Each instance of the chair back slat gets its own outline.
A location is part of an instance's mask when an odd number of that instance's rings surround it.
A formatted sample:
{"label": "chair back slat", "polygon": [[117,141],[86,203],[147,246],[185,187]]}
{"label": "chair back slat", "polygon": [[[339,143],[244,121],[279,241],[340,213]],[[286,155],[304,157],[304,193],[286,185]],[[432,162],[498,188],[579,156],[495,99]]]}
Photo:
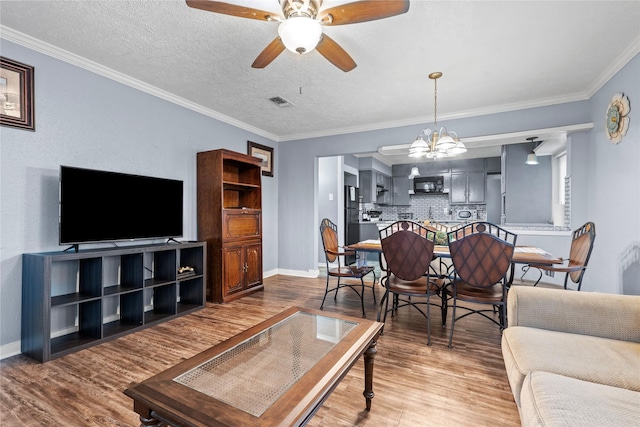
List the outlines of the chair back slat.
{"label": "chair back slat", "polygon": [[[575,266],[586,267],[590,257],[595,239],[595,224],[592,222],[588,222],[573,232],[571,247],[569,257],[568,266]],[[580,270],[569,273],[569,276],[574,283],[578,283],[586,270],[582,269]]]}
{"label": "chair back slat", "polygon": [[328,263],[332,263],[336,261],[338,250],[338,239],[337,226],[332,222],[326,218],[322,220],[320,227],[320,231],[323,243],[326,259]]}
{"label": "chair back slat", "polygon": [[381,244],[388,272],[405,281],[413,281],[417,280],[428,273],[429,266],[433,258],[435,233],[418,224],[408,221],[399,221],[391,225],[380,231]]}
{"label": "chair back slat", "polygon": [[456,274],[465,282],[472,286],[480,288],[488,288],[504,280],[511,265],[517,236],[491,223],[477,222],[465,226],[448,233],[450,253]]}

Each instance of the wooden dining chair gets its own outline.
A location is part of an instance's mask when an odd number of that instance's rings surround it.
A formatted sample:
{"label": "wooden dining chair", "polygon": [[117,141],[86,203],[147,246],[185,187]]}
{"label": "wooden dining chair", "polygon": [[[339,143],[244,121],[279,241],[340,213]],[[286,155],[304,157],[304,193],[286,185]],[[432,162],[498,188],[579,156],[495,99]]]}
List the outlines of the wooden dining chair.
{"label": "wooden dining chair", "polygon": [[[448,243],[454,269],[451,280],[445,287],[442,294],[442,323],[446,324],[448,307],[452,306],[452,319],[449,340],[449,347],[451,347],[456,322],[465,317],[472,314],[478,314],[488,319],[499,326],[502,331],[506,326],[506,304],[508,287],[507,274],[511,265],[516,243],[517,235],[489,222],[475,222],[461,227],[448,233]],[[464,314],[457,316],[457,308],[465,310]],[[473,305],[460,305],[460,302],[470,303]],[[498,313],[498,320],[494,319],[496,309]]]}
{"label": "wooden dining chair", "polygon": [[[320,308],[322,310],[328,293],[335,292],[333,300],[337,299],[337,293],[339,289],[346,287],[350,288],[360,297],[363,317],[365,317],[364,296],[364,292],[365,286],[364,277],[369,274],[373,274],[373,281],[371,285],[375,305],[376,301],[375,289],[376,279],[375,271],[373,266],[367,266],[357,267],[357,265],[346,265],[345,256],[355,255],[355,251],[349,250],[345,250],[338,245],[338,239],[337,226],[331,220],[324,218],[321,223],[320,228],[320,232],[324,248],[327,274],[325,293]],[[335,287],[329,289],[330,277],[337,277],[337,283]],[[352,281],[344,282],[341,279],[359,279],[359,283],[353,283]],[[337,262],[337,266],[333,265]]]}
{"label": "wooden dining chair", "polygon": [[[378,315],[378,322],[381,318],[384,305],[384,315],[383,322],[386,322],[387,313],[391,311],[393,316],[399,308],[409,305],[417,309],[427,319],[427,344],[431,346],[430,319],[430,305],[440,306],[436,303],[432,303],[430,297],[437,296],[438,303],[442,280],[430,275],[430,265],[433,259],[435,233],[416,223],[409,221],[398,221],[379,231],[382,250],[386,263],[386,275],[380,280],[385,289],[385,294],[381,300]],[[426,313],[419,305],[426,305]],[[389,302],[392,298],[392,308],[389,310]],[[420,301],[419,297],[424,297],[427,301]]]}
{"label": "wooden dining chair", "polygon": [[542,277],[543,271],[554,273],[565,273],[564,285],[564,289],[568,289],[568,283],[569,279],[577,286],[575,290],[580,291],[582,282],[593,247],[596,235],[595,224],[592,222],[588,222],[572,232],[572,240],[568,259],[563,257],[563,265],[543,265],[531,263],[523,267],[523,277],[530,268],[536,268],[539,272],[539,276],[533,286],[536,286],[540,281]]}

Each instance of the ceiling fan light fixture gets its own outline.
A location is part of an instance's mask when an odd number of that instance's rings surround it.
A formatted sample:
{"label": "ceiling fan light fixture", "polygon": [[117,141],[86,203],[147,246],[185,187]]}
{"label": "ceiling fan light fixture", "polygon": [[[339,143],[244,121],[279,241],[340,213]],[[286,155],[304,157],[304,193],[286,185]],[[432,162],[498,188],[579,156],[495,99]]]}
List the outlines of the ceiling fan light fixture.
{"label": "ceiling fan light fixture", "polygon": [[320,22],[307,16],[294,16],[287,19],[280,24],[278,30],[279,35],[283,43],[287,49],[295,53],[302,54],[309,52],[316,48],[322,35],[322,30]]}

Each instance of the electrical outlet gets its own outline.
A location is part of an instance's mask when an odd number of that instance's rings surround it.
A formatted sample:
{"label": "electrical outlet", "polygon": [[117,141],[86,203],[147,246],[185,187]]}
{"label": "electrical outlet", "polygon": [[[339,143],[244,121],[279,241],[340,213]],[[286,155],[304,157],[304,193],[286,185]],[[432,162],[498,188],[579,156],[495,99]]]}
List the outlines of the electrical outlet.
{"label": "electrical outlet", "polygon": [[329,201],[333,201],[334,197],[333,193],[329,193]]}

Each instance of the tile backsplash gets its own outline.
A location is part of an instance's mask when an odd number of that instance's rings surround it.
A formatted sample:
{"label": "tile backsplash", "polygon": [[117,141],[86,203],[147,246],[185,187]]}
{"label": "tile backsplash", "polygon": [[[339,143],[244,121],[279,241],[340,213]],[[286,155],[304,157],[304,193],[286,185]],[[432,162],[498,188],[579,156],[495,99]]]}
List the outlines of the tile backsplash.
{"label": "tile backsplash", "polygon": [[382,213],[380,217],[383,220],[399,220],[398,213],[413,213],[413,219],[418,220],[431,219],[437,221],[455,221],[454,211],[461,209],[476,209],[480,220],[486,220],[486,206],[482,204],[458,205],[449,205],[449,195],[437,195],[417,194],[411,196],[411,206],[389,206],[366,204],[364,208],[368,210],[373,209],[380,210]]}

